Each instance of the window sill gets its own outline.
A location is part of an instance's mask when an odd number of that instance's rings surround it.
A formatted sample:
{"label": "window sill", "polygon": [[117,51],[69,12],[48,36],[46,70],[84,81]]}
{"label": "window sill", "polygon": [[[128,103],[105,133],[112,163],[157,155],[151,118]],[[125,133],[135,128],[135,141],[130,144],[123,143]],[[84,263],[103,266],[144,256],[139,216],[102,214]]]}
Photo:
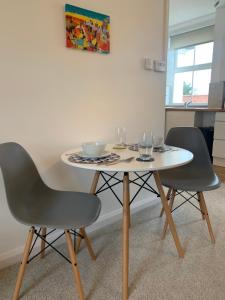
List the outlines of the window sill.
{"label": "window sill", "polygon": [[[186,107],[189,108],[207,108],[208,106],[208,104],[195,103],[191,103]],[[165,107],[169,107],[180,108],[185,108],[185,107],[184,103],[180,104],[175,104],[169,103],[171,104],[165,104]]]}

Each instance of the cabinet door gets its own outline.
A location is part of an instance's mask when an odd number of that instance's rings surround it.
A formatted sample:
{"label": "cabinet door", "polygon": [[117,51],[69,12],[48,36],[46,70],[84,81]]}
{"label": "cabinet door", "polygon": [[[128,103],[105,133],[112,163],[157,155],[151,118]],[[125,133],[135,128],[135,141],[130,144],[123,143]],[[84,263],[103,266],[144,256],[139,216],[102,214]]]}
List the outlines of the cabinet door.
{"label": "cabinet door", "polygon": [[213,157],[222,158],[224,159],[225,157],[225,140],[214,140],[213,147]]}
{"label": "cabinet door", "polygon": [[225,140],[225,122],[215,122],[214,133],[214,139],[217,140]]}
{"label": "cabinet door", "polygon": [[193,127],[194,125],[195,116],[195,112],[193,111],[166,111],[166,135],[171,127]]}
{"label": "cabinet door", "polygon": [[217,112],[216,115],[215,121],[221,121],[225,122],[225,112]]}

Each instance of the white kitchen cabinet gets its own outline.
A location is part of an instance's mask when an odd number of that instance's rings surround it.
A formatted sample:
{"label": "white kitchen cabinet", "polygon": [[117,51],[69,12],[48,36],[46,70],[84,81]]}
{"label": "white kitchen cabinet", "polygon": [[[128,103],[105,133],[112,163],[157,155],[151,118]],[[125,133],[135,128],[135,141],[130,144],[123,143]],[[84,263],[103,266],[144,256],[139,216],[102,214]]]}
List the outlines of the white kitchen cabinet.
{"label": "white kitchen cabinet", "polygon": [[216,115],[215,119],[214,134],[213,153],[213,161],[215,165],[222,166],[224,167],[225,165],[225,112],[217,112]]}

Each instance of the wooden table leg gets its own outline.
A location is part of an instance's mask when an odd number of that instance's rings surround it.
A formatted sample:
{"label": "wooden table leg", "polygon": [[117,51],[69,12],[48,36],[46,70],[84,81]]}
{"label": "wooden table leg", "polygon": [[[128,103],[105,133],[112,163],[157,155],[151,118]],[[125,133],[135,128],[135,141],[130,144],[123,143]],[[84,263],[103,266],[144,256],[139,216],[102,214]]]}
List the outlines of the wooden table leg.
{"label": "wooden table leg", "polygon": [[123,300],[127,300],[128,298],[128,283],[129,263],[129,203],[130,199],[129,184],[129,176],[128,172],[124,172],[123,183],[123,281],[122,294],[123,292],[122,298]]}
{"label": "wooden table leg", "polygon": [[131,212],[130,205],[128,205],[128,219],[129,229],[131,226]]}
{"label": "wooden table leg", "polygon": [[[169,188],[167,194],[167,195],[166,197],[169,202],[170,198],[172,188]],[[162,206],[160,214],[160,217],[162,217],[164,212],[164,207]]]}
{"label": "wooden table leg", "polygon": [[153,172],[158,191],[159,191],[162,203],[170,229],[171,233],[172,233],[175,244],[179,257],[183,258],[184,256],[184,251],[180,243],[180,242],[176,229],[171,213],[170,209],[168,205],[168,202],[165,195],[161,182],[159,174],[157,171],[155,171]]}
{"label": "wooden table leg", "polygon": [[90,191],[90,194],[95,194],[99,178],[100,174],[100,171],[96,171],[93,179],[92,184]]}
{"label": "wooden table leg", "polygon": [[[95,194],[99,179],[100,173],[100,171],[96,171],[92,182],[91,188],[89,193],[91,194]],[[78,253],[80,246],[82,240],[80,236],[77,237],[76,246],[77,244],[76,249],[76,253]],[[80,235],[82,236],[81,230],[79,230]]]}
{"label": "wooden table leg", "polygon": [[[176,190],[172,189],[172,193],[171,198],[169,203],[169,207],[172,214],[172,210],[174,201],[176,194]],[[162,239],[163,239],[165,238],[168,226],[168,222],[167,218],[166,218],[163,231],[162,235]]]}

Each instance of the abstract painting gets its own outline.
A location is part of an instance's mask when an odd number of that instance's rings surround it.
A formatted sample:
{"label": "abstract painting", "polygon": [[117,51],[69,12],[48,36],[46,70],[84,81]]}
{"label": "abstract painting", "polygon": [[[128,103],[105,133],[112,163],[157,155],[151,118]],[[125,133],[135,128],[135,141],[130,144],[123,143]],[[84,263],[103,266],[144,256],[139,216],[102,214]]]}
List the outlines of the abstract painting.
{"label": "abstract painting", "polygon": [[68,48],[72,48],[102,53],[106,54],[110,52],[110,17],[106,15],[71,5],[67,4],[65,6],[66,28],[66,45]]}

